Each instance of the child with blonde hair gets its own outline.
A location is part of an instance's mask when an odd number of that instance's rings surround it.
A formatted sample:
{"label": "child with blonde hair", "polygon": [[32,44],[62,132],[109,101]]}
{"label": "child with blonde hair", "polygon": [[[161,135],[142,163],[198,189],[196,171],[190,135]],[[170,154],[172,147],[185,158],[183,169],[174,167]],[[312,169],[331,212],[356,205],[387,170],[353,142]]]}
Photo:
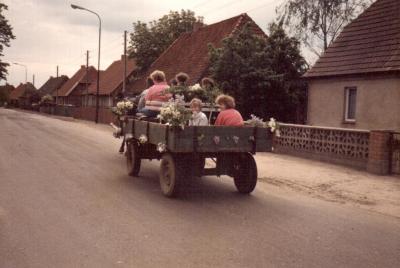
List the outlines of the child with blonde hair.
{"label": "child with blonde hair", "polygon": [[207,117],[201,110],[202,105],[202,101],[200,99],[194,98],[190,103],[190,107],[192,111],[192,117],[189,121],[189,126],[205,126],[209,125],[209,123]]}

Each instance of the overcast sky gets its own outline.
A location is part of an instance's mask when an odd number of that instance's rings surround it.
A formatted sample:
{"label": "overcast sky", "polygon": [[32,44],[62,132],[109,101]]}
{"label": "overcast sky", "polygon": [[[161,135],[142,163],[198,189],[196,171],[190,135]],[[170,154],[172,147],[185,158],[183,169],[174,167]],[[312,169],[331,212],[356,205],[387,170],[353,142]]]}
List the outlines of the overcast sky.
{"label": "overcast sky", "polygon": [[[195,0],[174,0],[170,1],[152,0],[140,1],[136,0],[3,0],[9,8],[5,15],[9,20],[13,28],[16,39],[12,41],[11,47],[5,49],[3,61],[18,62],[28,66],[28,81],[32,81],[32,75],[35,74],[35,85],[38,89],[50,76],[56,76],[56,66],[59,65],[60,73],[70,76],[82,65],[86,62],[85,56],[86,50],[90,51],[90,64],[97,66],[98,21],[94,15],[80,10],[74,10],[69,7],[71,3],[83,6],[99,13],[103,20],[101,69],[105,69],[113,61],[120,58],[121,53],[123,53],[123,34],[124,30],[132,31],[132,22],[139,20],[147,22],[158,18],[172,10],[189,9],[195,11],[197,16],[203,16],[207,25],[245,12],[249,14],[262,29],[266,30],[268,24],[275,19],[275,9],[283,0],[217,0],[213,1]],[[8,82],[15,85],[25,81],[25,72],[23,67],[12,65],[9,68]]]}

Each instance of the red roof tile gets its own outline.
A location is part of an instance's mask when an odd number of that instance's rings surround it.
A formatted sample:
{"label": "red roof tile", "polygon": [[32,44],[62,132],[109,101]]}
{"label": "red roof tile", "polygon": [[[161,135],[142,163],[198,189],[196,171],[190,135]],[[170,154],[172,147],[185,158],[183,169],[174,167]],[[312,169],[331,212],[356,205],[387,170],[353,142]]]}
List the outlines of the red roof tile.
{"label": "red roof tile", "polygon": [[67,82],[69,78],[65,75],[64,75],[57,77],[53,77],[51,76],[39,89],[39,90],[42,95],[53,94],[56,90],[61,88],[63,84]]}
{"label": "red roof tile", "polygon": [[[123,81],[124,62],[123,58],[124,56],[122,55],[120,60],[114,61],[105,71],[101,72],[100,79],[100,86],[99,91],[100,95],[110,95],[122,85]],[[133,73],[136,68],[136,60],[127,58],[127,78]],[[89,94],[96,94],[97,84],[97,80],[89,86]]]}
{"label": "red roof tile", "polygon": [[[76,87],[78,85],[81,83],[85,84],[87,80],[89,84],[93,82],[96,79],[97,75],[97,71],[93,66],[89,66],[88,71],[88,79],[86,79],[86,68],[83,64],[78,71],[66,82],[63,85],[58,91],[58,95],[58,96],[63,97],[65,97],[69,95]],[[54,97],[57,93],[53,92]]]}
{"label": "red roof tile", "polygon": [[17,100],[25,95],[29,93],[31,93],[37,90],[33,85],[32,83],[28,82],[29,83],[22,84],[22,83],[10,93],[10,97],[9,95],[10,100]]}
{"label": "red roof tile", "polygon": [[347,26],[333,43],[329,47],[315,64],[304,76],[308,78],[330,76],[384,72],[400,71],[400,0],[378,0],[373,4],[361,15]]}
{"label": "red roof tile", "polygon": [[221,45],[223,39],[234,33],[248,22],[253,23],[254,32],[265,35],[265,34],[246,13],[241,15],[213,24],[199,28],[195,31],[182,34],[167,50],[163,52],[159,58],[152,64],[147,72],[142,78],[131,83],[128,87],[128,91],[136,93],[142,91],[146,86],[146,77],[155,70],[160,70],[165,72],[167,81],[173,78],[178,72],[186,72],[190,77],[189,84],[193,84],[200,81],[207,73],[209,66],[208,43],[218,47]]}

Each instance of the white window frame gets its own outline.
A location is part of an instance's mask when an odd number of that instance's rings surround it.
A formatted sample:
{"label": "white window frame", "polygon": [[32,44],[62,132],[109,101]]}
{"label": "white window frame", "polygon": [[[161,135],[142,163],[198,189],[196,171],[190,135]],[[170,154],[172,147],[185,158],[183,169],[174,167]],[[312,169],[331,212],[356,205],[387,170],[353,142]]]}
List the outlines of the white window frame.
{"label": "white window frame", "polygon": [[[356,116],[357,98],[357,87],[345,87],[345,102],[344,117],[344,121],[348,123],[355,123],[356,121]],[[350,91],[353,91],[351,90],[355,90],[356,94],[356,100],[354,106],[355,104],[354,110],[355,108],[354,118],[349,118],[349,113],[350,97]]]}

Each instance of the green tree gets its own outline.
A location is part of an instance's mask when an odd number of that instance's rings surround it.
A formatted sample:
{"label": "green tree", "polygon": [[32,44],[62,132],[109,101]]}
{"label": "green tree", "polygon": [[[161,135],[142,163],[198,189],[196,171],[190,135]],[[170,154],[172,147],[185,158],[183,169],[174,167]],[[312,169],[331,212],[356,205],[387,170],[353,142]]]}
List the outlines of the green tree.
{"label": "green tree", "polygon": [[295,122],[297,118],[297,108],[304,98],[305,92],[304,83],[300,83],[299,79],[306,69],[306,63],[300,52],[298,39],[287,37],[281,25],[270,24],[270,36],[268,37],[253,34],[250,24],[246,24],[238,34],[224,39],[222,46],[218,48],[210,46],[210,71],[215,79],[220,85],[223,91],[235,97],[238,108],[244,117],[254,114],[264,118],[275,117],[279,120],[287,122]]}
{"label": "green tree", "polygon": [[[9,23],[9,21],[5,18],[4,13],[4,11],[8,9],[8,6],[2,3],[0,3],[0,58],[4,56],[3,51],[4,47],[9,47],[11,39],[15,39],[15,37],[13,34],[12,28]],[[6,76],[8,73],[6,68],[10,65],[7,63],[0,60],[0,80],[6,80]]]}
{"label": "green tree", "polygon": [[196,17],[194,12],[189,10],[182,10],[179,12],[173,11],[157,20],[153,21],[148,24],[140,21],[133,23],[133,31],[130,35],[130,45],[129,49],[131,57],[135,58],[138,66],[141,71],[146,70],[182,33],[192,31],[195,24],[198,23],[203,24],[203,19],[200,17]]}
{"label": "green tree", "polygon": [[278,15],[278,20],[283,21],[288,28],[314,53],[319,56],[338,35],[345,26],[373,2],[371,0],[288,0],[277,9]]}

